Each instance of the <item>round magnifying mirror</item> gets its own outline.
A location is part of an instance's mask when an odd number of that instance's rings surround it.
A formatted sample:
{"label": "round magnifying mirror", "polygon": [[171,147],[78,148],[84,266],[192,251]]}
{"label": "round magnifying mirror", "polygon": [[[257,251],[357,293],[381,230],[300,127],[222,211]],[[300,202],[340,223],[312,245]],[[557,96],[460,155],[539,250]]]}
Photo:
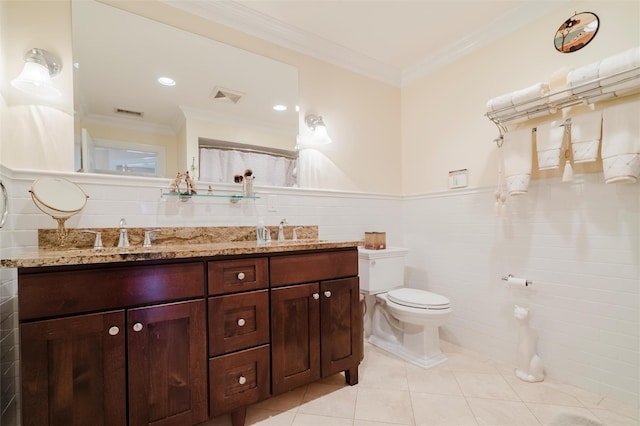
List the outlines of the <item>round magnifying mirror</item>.
{"label": "round magnifying mirror", "polygon": [[85,207],[88,197],[82,189],[76,184],[65,179],[54,177],[47,177],[36,180],[33,184],[30,191],[32,199],[38,208],[44,213],[49,215],[58,222],[58,227],[57,234],[60,245],[63,246],[67,235],[67,231],[64,226],[64,222],[70,217],[79,212]]}

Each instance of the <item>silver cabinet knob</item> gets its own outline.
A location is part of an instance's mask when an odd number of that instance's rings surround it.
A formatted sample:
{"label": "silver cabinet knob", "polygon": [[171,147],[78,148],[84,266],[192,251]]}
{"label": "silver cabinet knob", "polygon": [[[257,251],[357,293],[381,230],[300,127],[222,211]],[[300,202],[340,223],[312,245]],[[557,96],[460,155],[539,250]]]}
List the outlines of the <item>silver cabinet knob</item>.
{"label": "silver cabinet knob", "polygon": [[113,326],[109,328],[109,334],[112,336],[114,336],[118,334],[119,332],[119,327],[115,326]]}
{"label": "silver cabinet knob", "polygon": [[246,377],[242,376],[240,376],[238,380],[238,382],[240,385],[244,385],[245,384],[247,380]]}
{"label": "silver cabinet knob", "polygon": [[313,296],[314,299],[317,300],[318,300],[320,296],[319,295],[318,293],[314,293]]}
{"label": "silver cabinet knob", "polygon": [[325,297],[329,298],[330,296],[331,298],[331,292],[329,291],[325,291],[324,293]]}
{"label": "silver cabinet knob", "polygon": [[133,330],[137,332],[141,331],[143,329],[143,325],[140,323],[135,323],[133,326]]}
{"label": "silver cabinet knob", "polygon": [[237,321],[238,326],[242,327],[242,325],[243,327],[246,323],[245,319],[241,318]]}
{"label": "silver cabinet knob", "polygon": [[237,276],[238,280],[243,280],[245,278],[245,274],[242,272],[238,273]]}

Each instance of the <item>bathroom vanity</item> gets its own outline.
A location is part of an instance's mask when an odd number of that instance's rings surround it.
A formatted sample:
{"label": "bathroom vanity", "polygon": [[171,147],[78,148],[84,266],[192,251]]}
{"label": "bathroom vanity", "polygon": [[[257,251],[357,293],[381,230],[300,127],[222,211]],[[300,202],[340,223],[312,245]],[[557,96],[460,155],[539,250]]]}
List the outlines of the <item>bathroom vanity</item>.
{"label": "bathroom vanity", "polygon": [[344,370],[346,382],[351,385],[358,383],[358,366],[361,359],[362,319],[359,302],[357,242],[273,243],[262,247],[253,243],[206,244],[186,251],[168,247],[138,252],[69,253],[68,258],[57,256],[17,260],[21,346],[22,425],[194,425],[229,412],[234,426],[243,425],[248,405]]}

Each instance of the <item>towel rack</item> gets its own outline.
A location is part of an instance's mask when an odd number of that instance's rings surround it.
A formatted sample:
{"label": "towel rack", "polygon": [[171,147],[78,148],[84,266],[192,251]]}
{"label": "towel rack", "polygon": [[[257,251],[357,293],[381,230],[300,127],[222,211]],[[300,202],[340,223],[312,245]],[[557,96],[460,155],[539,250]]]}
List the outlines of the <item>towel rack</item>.
{"label": "towel rack", "polygon": [[[614,86],[630,81],[637,80],[637,85],[625,92],[625,96],[635,94],[640,92],[640,67],[634,67],[627,70],[612,74],[585,82],[572,87],[544,95],[539,98],[519,103],[512,106],[489,112],[484,115],[497,125],[500,131],[500,137],[494,140],[500,146],[498,142],[506,130],[506,126],[508,122],[527,116],[535,114],[540,117],[547,115],[554,114],[561,109],[577,105],[588,103],[591,99],[605,95],[601,91],[606,88]],[[595,83],[610,79],[616,77],[621,77],[621,79],[595,87],[587,88]],[[515,107],[524,107],[523,111],[518,111],[511,114],[501,114],[508,110],[513,109]],[[542,99],[546,100],[544,105],[533,105],[527,108],[527,105],[538,102]],[[614,93],[610,93],[611,97],[606,99],[615,97]],[[556,100],[551,101],[552,97]]]}

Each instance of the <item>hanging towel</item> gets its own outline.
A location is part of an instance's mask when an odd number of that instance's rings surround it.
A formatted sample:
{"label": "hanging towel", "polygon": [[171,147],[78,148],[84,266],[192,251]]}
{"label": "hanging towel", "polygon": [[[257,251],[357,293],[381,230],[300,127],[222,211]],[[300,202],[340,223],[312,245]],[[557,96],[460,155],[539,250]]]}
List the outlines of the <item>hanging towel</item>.
{"label": "hanging towel", "polygon": [[580,163],[597,161],[598,151],[601,138],[602,116],[601,110],[579,115],[571,118],[571,141],[574,163]]}
{"label": "hanging towel", "polygon": [[538,109],[547,104],[548,101],[547,96],[549,92],[549,84],[540,82],[530,86],[513,92],[511,100],[512,100],[513,105],[518,112],[534,109]]}
{"label": "hanging towel", "polygon": [[592,81],[598,79],[600,62],[595,62],[588,65],[574,69],[567,74],[567,84],[568,88],[571,88],[571,94],[576,95],[588,90],[599,89],[591,93],[601,93],[600,84],[599,82],[594,82]]}
{"label": "hanging towel", "polygon": [[504,172],[506,177],[507,189],[510,196],[523,194],[527,192],[532,168],[532,128],[524,129],[508,132],[504,136],[503,146],[504,152]]}
{"label": "hanging towel", "polygon": [[[627,78],[640,76],[640,46],[639,46],[606,58],[601,61],[599,74],[602,79],[600,83],[603,93],[613,93],[617,96],[622,96],[640,90],[640,78],[636,78],[622,82],[620,81]],[[624,72],[624,74],[616,76],[613,74]]]}
{"label": "hanging towel", "polygon": [[603,114],[602,143],[602,154],[604,178],[606,183],[622,183],[627,182],[632,183],[637,181],[640,174],[640,100],[624,103],[613,106],[604,110]]}
{"label": "hanging towel", "polygon": [[558,119],[557,121],[549,122],[537,126],[536,134],[537,156],[539,170],[554,169],[560,167],[560,155],[565,132],[564,121]]}
{"label": "hanging towel", "polygon": [[566,90],[567,88],[567,77],[568,73],[573,69],[569,67],[562,67],[554,72],[551,76],[549,84],[549,91],[551,95],[548,99],[550,103],[551,102],[555,102],[563,100],[570,97],[570,93]]}

